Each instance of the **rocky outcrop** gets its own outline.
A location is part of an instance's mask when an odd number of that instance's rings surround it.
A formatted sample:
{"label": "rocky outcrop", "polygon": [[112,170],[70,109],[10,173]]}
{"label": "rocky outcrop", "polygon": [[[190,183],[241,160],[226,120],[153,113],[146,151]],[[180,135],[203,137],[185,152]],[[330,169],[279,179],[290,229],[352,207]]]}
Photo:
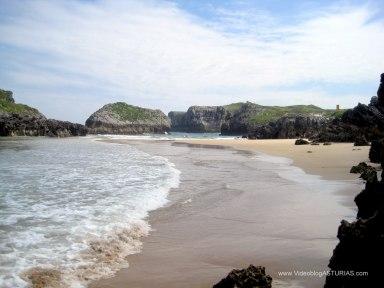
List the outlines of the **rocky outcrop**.
{"label": "rocky outcrop", "polygon": [[373,97],[368,105],[359,103],[356,107],[345,112],[340,119],[336,119],[332,121],[327,125],[324,126],[318,133],[313,135],[313,138],[319,141],[350,142],[354,142],[358,138],[364,137],[368,141],[384,137],[384,97],[383,93],[384,89],[383,85],[384,78],[384,74],[381,74],[381,82],[376,96]]}
{"label": "rocky outcrop", "polygon": [[162,111],[143,108],[131,105],[122,102],[118,102],[106,105],[91,115],[86,121],[86,126],[88,129],[88,133],[93,134],[132,134],[155,133],[162,134],[170,130],[170,122],[167,116]]}
{"label": "rocky outcrop", "polygon": [[218,283],[213,286],[213,288],[272,288],[272,278],[268,275],[266,275],[265,271],[265,267],[257,266],[250,265],[247,269],[240,269],[242,270],[235,269],[230,272],[226,278],[224,278]]}
{"label": "rocky outcrop", "polygon": [[[364,190],[356,196],[355,202],[358,208],[357,219],[353,224],[343,220],[339,228],[337,236],[340,241],[334,250],[329,264],[330,272],[326,279],[325,288],[382,287],[381,270],[382,268],[380,264],[384,256],[384,182],[382,177],[380,183],[377,179],[377,173],[375,176],[368,178]],[[380,141],[374,141],[370,151],[370,161],[381,164],[384,169],[384,139]],[[367,165],[359,165],[363,168],[367,168]]]}
{"label": "rocky outcrop", "polygon": [[30,107],[26,105],[15,103],[12,92],[10,91],[0,90],[0,136],[48,136],[57,137],[80,136],[86,135],[86,128],[82,125],[69,122],[56,120],[52,119],[48,119],[36,109]]}
{"label": "rocky outcrop", "polygon": [[222,106],[192,106],[185,112],[175,112],[173,111],[168,114],[171,122],[171,131],[190,132],[203,133],[208,132],[220,132],[221,126],[226,120],[228,116],[228,111]]}
{"label": "rocky outcrop", "polygon": [[318,115],[308,116],[296,115],[298,116],[285,116],[280,118],[265,125],[256,125],[251,133],[248,133],[248,138],[255,139],[290,139],[302,137],[305,138],[309,138],[326,124],[328,120],[326,117]]}
{"label": "rocky outcrop", "polygon": [[310,143],[310,142],[304,139],[298,139],[295,141],[295,145],[309,145]]}

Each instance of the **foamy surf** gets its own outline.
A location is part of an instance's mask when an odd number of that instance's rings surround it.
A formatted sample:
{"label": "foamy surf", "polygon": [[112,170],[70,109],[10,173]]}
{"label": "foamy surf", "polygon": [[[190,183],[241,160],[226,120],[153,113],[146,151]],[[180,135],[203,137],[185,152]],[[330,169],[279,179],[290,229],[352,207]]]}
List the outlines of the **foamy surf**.
{"label": "foamy surf", "polygon": [[142,245],[141,238],[147,236],[150,231],[150,226],[146,219],[148,212],[166,205],[169,190],[178,186],[180,172],[165,158],[152,156],[127,145],[119,145],[90,141],[86,139],[67,139],[63,140],[43,139],[21,141],[22,148],[13,149],[15,143],[1,143],[0,152],[0,179],[2,186],[0,205],[5,208],[0,211],[0,252],[1,256],[0,279],[0,287],[27,287],[32,285],[36,287],[85,287],[90,281],[113,275],[118,270],[128,266],[127,256],[141,251]]}

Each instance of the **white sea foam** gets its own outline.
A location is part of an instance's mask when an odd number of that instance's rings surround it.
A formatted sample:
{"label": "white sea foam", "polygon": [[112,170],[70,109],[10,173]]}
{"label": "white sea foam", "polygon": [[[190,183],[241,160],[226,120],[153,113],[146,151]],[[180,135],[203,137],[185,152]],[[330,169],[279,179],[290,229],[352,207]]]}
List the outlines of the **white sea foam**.
{"label": "white sea foam", "polygon": [[83,287],[88,281],[112,274],[117,270],[128,265],[126,256],[140,251],[142,245],[140,238],[148,234],[151,228],[145,220],[149,212],[166,204],[169,190],[178,186],[180,173],[167,159],[149,155],[127,145],[119,145],[90,141],[86,139],[73,139],[55,140],[39,139],[35,140],[22,141],[23,149],[12,149],[16,143],[2,142],[0,148],[0,181],[1,185],[0,198],[0,254],[1,258],[0,275],[0,287],[28,287],[27,280],[36,281],[50,281],[49,285],[55,287]]}

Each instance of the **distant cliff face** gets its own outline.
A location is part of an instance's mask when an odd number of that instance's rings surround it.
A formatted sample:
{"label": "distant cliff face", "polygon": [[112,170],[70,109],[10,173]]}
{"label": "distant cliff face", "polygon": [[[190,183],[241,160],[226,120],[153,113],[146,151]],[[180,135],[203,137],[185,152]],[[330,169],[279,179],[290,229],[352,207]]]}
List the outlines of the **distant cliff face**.
{"label": "distant cliff face", "polygon": [[220,106],[192,106],[185,112],[170,112],[168,115],[171,121],[171,131],[194,132],[202,133],[207,132],[220,132],[221,126],[224,122],[226,118],[227,112],[224,107]]}
{"label": "distant cliff face", "polygon": [[119,102],[106,105],[91,115],[86,121],[86,127],[88,128],[88,132],[92,134],[132,134],[155,133],[163,133],[170,130],[170,123],[168,118],[162,111],[158,110],[147,109],[130,105],[122,102]]}
{"label": "distant cliff face", "polygon": [[78,136],[82,136],[86,135],[86,129],[83,125],[62,121],[52,119],[48,119],[36,109],[30,107],[26,105],[15,103],[12,92],[10,91],[0,90],[0,136],[52,136],[57,137]]}
{"label": "distant cliff face", "polygon": [[233,111],[231,116],[227,122],[222,125],[221,133],[225,135],[232,135],[247,134],[252,138],[267,139],[288,138],[305,137],[323,126],[329,119],[333,119],[340,116],[343,112],[330,109],[323,109],[313,105],[299,105],[282,107],[278,106],[263,106],[248,102],[240,105],[237,103],[238,108]]}
{"label": "distant cliff face", "polygon": [[250,134],[263,138],[294,138],[298,134],[307,134],[307,131],[318,129],[328,118],[332,119],[343,113],[332,110],[327,110],[311,105],[302,105],[282,107],[274,106],[263,106],[249,102],[244,103],[235,103],[223,106],[193,106],[189,108],[187,112],[170,112],[168,115],[171,121],[171,131],[198,132],[220,132],[224,135],[237,135]]}
{"label": "distant cliff face", "polygon": [[326,117],[318,115],[310,116],[296,115],[298,116],[284,116],[275,121],[273,121],[267,124],[254,127],[251,133],[248,134],[248,137],[258,139],[281,139],[304,138],[309,138],[320,129],[330,121]]}

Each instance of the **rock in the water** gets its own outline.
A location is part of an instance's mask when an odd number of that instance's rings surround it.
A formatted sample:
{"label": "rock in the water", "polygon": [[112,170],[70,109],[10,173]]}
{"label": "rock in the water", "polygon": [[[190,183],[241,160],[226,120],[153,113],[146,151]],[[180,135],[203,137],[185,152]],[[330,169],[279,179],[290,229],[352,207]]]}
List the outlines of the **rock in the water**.
{"label": "rock in the water", "polygon": [[268,275],[266,275],[265,271],[265,267],[257,266],[250,265],[247,269],[240,269],[242,270],[235,269],[230,272],[226,278],[224,278],[218,283],[213,286],[213,288],[272,288],[272,278]]}
{"label": "rock in the water", "polygon": [[295,145],[306,145],[310,144],[310,142],[304,139],[298,139],[295,141]]}
{"label": "rock in the water", "polygon": [[121,102],[116,102],[118,103],[107,104],[90,116],[86,121],[86,125],[88,129],[88,133],[95,134],[132,134],[155,133],[162,134],[170,130],[170,123],[168,118],[162,111],[143,108],[131,105]]}
{"label": "rock in the water", "polygon": [[369,146],[370,144],[365,137],[366,136],[361,136],[357,138],[356,139],[354,143],[354,146]]}
{"label": "rock in the water", "polygon": [[26,105],[15,103],[12,92],[10,91],[0,90],[0,136],[53,136],[57,137],[78,136],[82,136],[86,135],[86,129],[84,125],[50,119],[48,119],[36,109],[30,107]]}

